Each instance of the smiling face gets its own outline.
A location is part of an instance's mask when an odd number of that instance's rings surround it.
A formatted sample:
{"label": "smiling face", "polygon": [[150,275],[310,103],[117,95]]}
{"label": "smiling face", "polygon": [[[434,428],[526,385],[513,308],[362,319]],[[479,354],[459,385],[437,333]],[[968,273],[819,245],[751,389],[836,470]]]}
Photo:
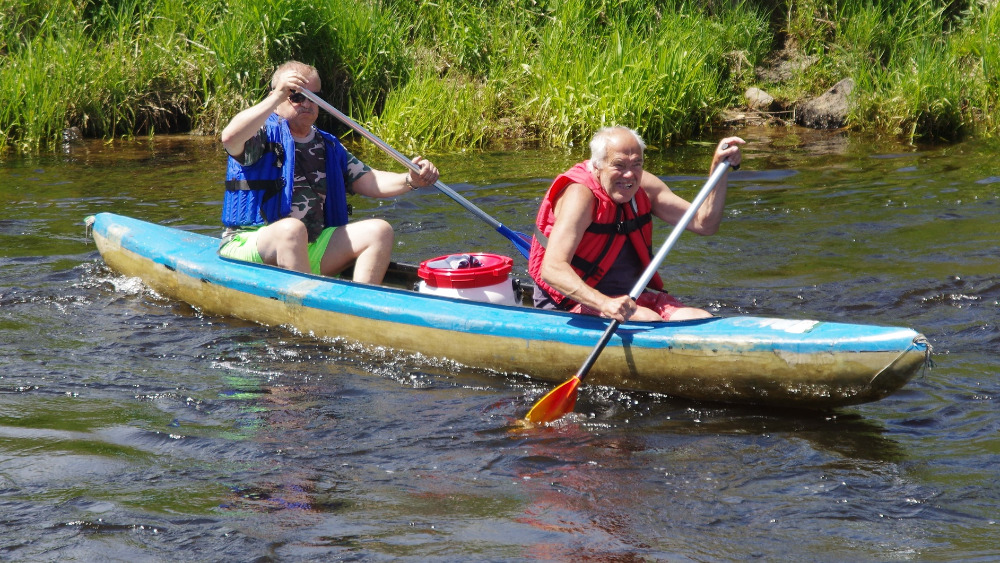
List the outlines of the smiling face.
{"label": "smiling face", "polygon": [[608,195],[618,204],[626,203],[631,200],[639,188],[643,170],[643,149],[635,137],[626,130],[612,132],[607,141],[606,155],[602,162],[594,162],[593,174]]}

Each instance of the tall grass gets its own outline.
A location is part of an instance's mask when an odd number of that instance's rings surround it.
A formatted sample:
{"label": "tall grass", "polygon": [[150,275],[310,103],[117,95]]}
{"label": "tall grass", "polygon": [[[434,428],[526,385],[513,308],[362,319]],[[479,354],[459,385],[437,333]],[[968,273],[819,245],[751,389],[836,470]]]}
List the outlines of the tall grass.
{"label": "tall grass", "polygon": [[971,67],[969,79],[974,84],[970,88],[966,113],[971,115],[975,127],[981,131],[996,132],[1000,127],[1000,39],[1000,5],[996,2],[988,2],[973,7],[970,11],[970,24],[957,34],[952,49],[955,57],[964,62],[963,67]]}
{"label": "tall grass", "polygon": [[[563,30],[556,25],[549,27],[533,69],[535,100],[527,105],[533,113],[546,106],[547,139],[553,144],[565,144],[586,138],[595,127],[620,123],[635,127],[654,143],[687,138],[703,130],[719,110],[735,102],[738,96],[739,77],[732,76],[729,54],[735,51],[750,65],[762,55],[758,37],[767,36],[766,19],[743,4],[733,4],[726,8],[732,16],[727,26],[697,9],[682,5],[672,10],[627,10],[607,14],[595,32],[580,34],[573,30],[583,27],[569,17]],[[592,26],[587,10],[578,10],[578,16]],[[729,30],[729,43],[723,42]]]}
{"label": "tall grass", "polygon": [[958,61],[943,43],[920,43],[900,54],[903,60],[893,61],[888,71],[881,73],[873,90],[872,98],[878,111],[871,114],[872,127],[890,131],[910,140],[940,140],[949,141],[957,139],[969,124],[963,110],[971,84],[969,77]]}
{"label": "tall grass", "polygon": [[64,44],[61,37],[46,34],[33,37],[20,49],[16,57],[11,57],[5,66],[6,71],[0,75],[0,86],[7,94],[0,106],[1,132],[0,147],[10,144],[22,151],[29,151],[37,148],[43,140],[58,138],[61,134],[65,117],[72,106],[72,93],[65,91],[66,85],[79,84],[81,77],[72,71],[83,68],[73,62],[85,63],[86,54],[75,48],[75,43]]}
{"label": "tall grass", "polygon": [[[733,102],[736,91],[727,80],[730,64],[724,54],[739,52],[743,61],[757,60],[765,52],[761,36],[767,36],[766,17],[741,3],[730,6],[739,13],[725,26],[687,5],[633,0],[562,0],[547,9],[506,1],[501,12],[449,1],[422,5],[416,30],[424,29],[434,40],[423,47],[436,51],[427,64],[443,77],[444,86],[466,91],[470,84],[483,84],[474,115],[494,116],[508,133],[496,132],[495,137],[550,146],[570,146],[587,140],[596,127],[614,123],[630,124],[656,143],[686,138],[706,126],[723,104]],[[406,121],[388,113],[409,105],[398,100],[386,108],[379,121],[387,136],[397,136],[395,126]],[[468,134],[469,142],[476,145],[489,138]],[[420,106],[419,97],[410,102]],[[474,30],[491,29],[489,34]]]}
{"label": "tall grass", "polygon": [[900,2],[850,3],[843,5],[839,14],[835,43],[843,54],[844,70],[852,73],[856,83],[861,85],[852,116],[859,128],[888,131],[912,140],[953,140],[963,133],[968,121],[961,110],[970,84],[959,60],[954,57],[944,39],[944,7],[932,7],[924,0],[909,0]]}
{"label": "tall grass", "polygon": [[238,2],[213,2],[205,0],[153,0],[164,21],[164,36],[170,25],[183,42],[170,51],[177,63],[192,68],[199,103],[193,115],[195,129],[211,134],[221,129],[234,114],[260,100],[267,92],[270,75],[276,63],[297,54],[299,43],[311,33],[304,22],[311,21],[308,4],[291,0],[245,0]]}
{"label": "tall grass", "polygon": [[399,20],[398,15],[379,2],[325,0],[310,8],[308,17],[318,22],[315,32],[300,44],[296,58],[314,64],[321,73],[325,98],[333,104],[361,119],[367,119],[380,110],[385,98],[394,87],[405,83],[414,70],[412,56],[408,50],[411,23]]}
{"label": "tall grass", "polygon": [[[460,0],[443,0],[436,2],[399,2],[392,4],[402,21],[411,25],[413,47],[414,82],[390,94],[384,108],[373,115],[374,127],[384,135],[410,147],[416,144],[438,148],[507,146],[538,142],[533,127],[536,116],[527,115],[517,106],[528,87],[524,61],[536,56],[539,29],[548,21],[549,11],[532,0],[495,0],[477,3]],[[420,137],[419,131],[427,131],[428,137]]]}
{"label": "tall grass", "polygon": [[980,120],[990,131],[997,131],[1000,127],[1000,40],[1000,4],[994,2],[985,6],[977,18],[980,27],[975,33],[976,38],[979,49],[984,86],[981,94],[978,98],[978,107],[981,112]]}
{"label": "tall grass", "polygon": [[536,123],[540,138],[546,145],[567,146],[585,138],[597,127],[614,124],[628,124],[639,129],[648,137],[663,140],[692,133],[707,121],[709,108],[717,106],[719,95],[716,78],[719,72],[710,68],[712,55],[718,50],[706,36],[680,17],[673,17],[636,28],[624,20],[612,20],[599,35],[579,31],[592,24],[588,10],[572,9],[585,2],[566,1],[568,14],[557,13],[557,22],[543,30],[536,56],[525,69],[529,76],[528,89],[533,95],[522,103],[522,112],[538,116]]}
{"label": "tall grass", "polygon": [[[192,97],[183,68],[173,64],[170,56],[172,35],[159,42],[146,42],[139,39],[152,33],[155,19],[141,0],[130,0],[100,6],[55,0],[43,11],[19,13],[20,29],[3,35],[17,39],[6,43],[5,63],[0,69],[0,147],[12,146],[27,151],[58,144],[64,128],[78,126],[85,134],[108,137],[154,131],[159,127],[169,129],[188,122],[186,102]],[[87,25],[81,25],[81,17],[91,8]]]}
{"label": "tall grass", "polygon": [[[990,14],[996,11],[996,2],[925,0],[848,0],[836,3],[819,0],[803,1],[788,19],[795,24],[793,36],[806,45],[812,54],[819,56],[819,62],[802,75],[800,95],[819,92],[845,76],[853,77],[856,83],[849,126],[855,129],[892,134],[913,141],[952,141],[993,118],[976,108],[997,98],[998,84],[977,78],[1000,61],[997,49],[997,28],[989,29]],[[987,130],[997,134],[996,123],[994,119]]]}
{"label": "tall grass", "polygon": [[[973,129],[993,136],[1000,132],[997,110],[1000,87],[1000,10],[994,0],[721,0],[710,2],[673,0],[197,0],[0,0],[0,150],[37,151],[58,148],[64,128],[79,127],[86,135],[106,138],[177,130],[216,134],[234,114],[265,96],[273,67],[290,57],[315,65],[321,71],[325,98],[387,139],[413,150],[489,147],[510,142],[569,147],[586,141],[597,126],[619,123],[638,128],[652,145],[680,141],[711,128],[719,111],[741,103],[741,91],[752,85],[774,88],[787,102],[813,96],[846,75],[856,78],[855,99],[849,125],[915,139],[953,139]],[[791,49],[815,57],[815,63],[784,84],[759,83],[754,70],[777,49]],[[324,116],[323,127],[343,131],[343,126]]]}
{"label": "tall grass", "polygon": [[470,147],[486,147],[490,139],[499,135],[498,126],[499,122],[497,93],[490,83],[452,78],[440,79],[432,75],[415,78],[388,96],[382,113],[373,126],[374,132],[380,136],[393,139],[397,149],[412,153],[416,153],[429,146],[439,149],[454,150]]}

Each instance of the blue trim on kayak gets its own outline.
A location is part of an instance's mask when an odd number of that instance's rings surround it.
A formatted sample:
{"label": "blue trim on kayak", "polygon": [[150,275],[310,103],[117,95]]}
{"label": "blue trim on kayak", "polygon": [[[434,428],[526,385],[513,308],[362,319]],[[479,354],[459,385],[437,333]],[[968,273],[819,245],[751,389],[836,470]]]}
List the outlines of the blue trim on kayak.
{"label": "blue trim on kayak", "polygon": [[[110,239],[120,238],[122,247],[180,273],[248,294],[359,317],[451,331],[536,341],[551,341],[577,346],[592,347],[609,322],[595,317],[458,299],[299,273],[268,266],[238,262],[221,258],[217,254],[219,239],[108,213],[102,213],[95,216],[94,231]],[[611,341],[651,349],[704,349],[714,347],[752,351],[768,351],[810,354],[829,352],[900,352],[912,348],[918,333],[912,329],[841,323],[746,317],[718,317],[697,321],[661,323],[623,323]]]}

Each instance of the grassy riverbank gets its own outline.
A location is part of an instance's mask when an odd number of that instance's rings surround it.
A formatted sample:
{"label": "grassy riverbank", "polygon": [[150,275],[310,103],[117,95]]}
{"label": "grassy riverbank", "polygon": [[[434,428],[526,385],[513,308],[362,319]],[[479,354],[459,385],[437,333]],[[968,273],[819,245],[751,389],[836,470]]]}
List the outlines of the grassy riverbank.
{"label": "grassy riverbank", "polygon": [[584,142],[598,125],[620,123],[636,127],[654,145],[684,140],[714,125],[724,109],[743,105],[743,92],[752,85],[769,91],[784,108],[819,94],[844,77],[856,82],[848,127],[915,140],[954,140],[970,134],[996,136],[1000,131],[1000,7],[995,0],[944,1],[778,0],[711,2],[628,0],[439,0],[433,3],[422,0],[122,0],[103,2],[88,0],[0,0],[0,149],[29,152],[60,147],[66,128],[77,127],[84,136],[105,138],[185,131],[215,135],[233,114],[263,97],[274,64],[291,57],[317,65],[324,78],[323,97],[402,150],[448,150],[516,145],[567,146]]}

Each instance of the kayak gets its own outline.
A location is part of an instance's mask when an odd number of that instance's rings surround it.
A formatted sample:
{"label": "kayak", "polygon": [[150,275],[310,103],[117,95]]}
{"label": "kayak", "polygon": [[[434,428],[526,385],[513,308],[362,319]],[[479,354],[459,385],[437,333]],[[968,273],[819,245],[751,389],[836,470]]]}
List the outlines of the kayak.
{"label": "kayak", "polygon": [[[160,295],[188,303],[204,314],[236,317],[269,326],[286,326],[317,338],[338,339],[454,361],[506,375],[560,384],[574,374],[611,322],[601,318],[533,308],[522,299],[480,291],[472,297],[461,292],[462,278],[446,279],[464,266],[444,257],[417,267],[393,263],[383,285],[358,284],[347,279],[299,273],[274,267],[225,259],[217,255],[220,239],[110,213],[100,213],[86,220],[104,263],[119,274],[137,278]],[[930,360],[931,348],[923,335],[909,328],[747,316],[731,316],[679,322],[622,323],[588,374],[587,384],[661,394],[690,400],[812,409],[825,409],[880,400],[900,388]],[[510,259],[491,269],[490,287],[503,286]]]}

